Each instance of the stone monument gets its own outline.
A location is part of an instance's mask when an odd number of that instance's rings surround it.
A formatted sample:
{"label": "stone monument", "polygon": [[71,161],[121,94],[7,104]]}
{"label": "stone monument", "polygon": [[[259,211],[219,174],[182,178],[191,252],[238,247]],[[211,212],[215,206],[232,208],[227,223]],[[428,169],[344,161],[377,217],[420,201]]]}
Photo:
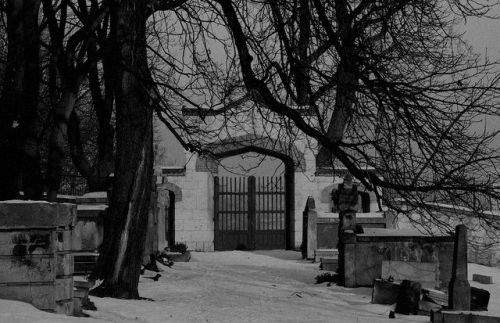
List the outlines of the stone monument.
{"label": "stone monument", "polygon": [[449,286],[449,307],[453,310],[470,310],[471,296],[470,286],[468,281],[467,256],[467,227],[463,224],[456,227],[452,275]]}

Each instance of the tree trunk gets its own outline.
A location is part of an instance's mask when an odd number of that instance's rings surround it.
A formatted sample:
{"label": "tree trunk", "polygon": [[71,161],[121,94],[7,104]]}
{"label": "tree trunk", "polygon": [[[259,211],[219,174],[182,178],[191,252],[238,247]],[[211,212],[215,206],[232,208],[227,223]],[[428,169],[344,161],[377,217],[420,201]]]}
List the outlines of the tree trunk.
{"label": "tree trunk", "polygon": [[[343,46],[338,66],[335,104],[326,135],[330,141],[335,142],[342,140],[347,125],[352,114],[358,88],[358,81],[355,74],[355,64],[351,57],[354,57],[356,52],[351,23],[347,9],[348,5],[346,1],[342,0],[337,2],[335,8],[339,27],[338,29],[339,39]],[[333,158],[332,154],[328,149],[321,147],[317,157],[317,167],[333,167]]]}
{"label": "tree trunk", "polygon": [[23,191],[25,199],[41,199],[43,196],[43,182],[41,174],[40,161],[40,152],[38,134],[39,122],[38,111],[40,76],[40,33],[38,23],[38,19],[40,7],[40,0],[33,1],[25,1],[24,30],[25,72],[23,83],[23,104],[21,107],[20,137],[21,143],[20,147],[21,151],[21,174]]}
{"label": "tree trunk", "polygon": [[38,199],[42,197],[42,181],[40,171],[40,164],[39,143],[37,137],[37,119],[39,76],[39,42],[38,13],[40,6],[40,1],[35,0],[15,1],[7,1],[7,26],[8,48],[6,72],[0,104],[0,155],[2,155],[0,162],[0,200],[10,199],[18,197],[20,174],[23,180],[22,187],[27,198]]}
{"label": "tree trunk", "polygon": [[110,204],[110,211],[106,219],[103,245],[102,245],[95,276],[104,280],[100,290],[103,295],[122,298],[139,298],[138,285],[146,232],[151,191],[153,160],[152,140],[153,136],[152,112],[146,87],[142,81],[148,78],[146,47],[146,1],[124,0],[113,2],[110,8],[112,23],[111,37],[113,41],[113,57],[116,63],[114,68],[116,111],[116,138],[115,177]]}

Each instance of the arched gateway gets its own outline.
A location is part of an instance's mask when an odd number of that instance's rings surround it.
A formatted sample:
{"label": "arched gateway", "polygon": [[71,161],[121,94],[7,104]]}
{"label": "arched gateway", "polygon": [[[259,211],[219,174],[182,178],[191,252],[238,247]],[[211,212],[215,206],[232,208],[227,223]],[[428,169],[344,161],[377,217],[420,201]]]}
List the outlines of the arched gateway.
{"label": "arched gateway", "polygon": [[[213,130],[204,132],[208,134],[218,133],[215,137],[200,135],[200,143],[204,140],[203,149],[207,154],[202,155],[185,151],[187,164],[181,167],[161,167],[162,181],[157,185],[174,184],[181,189],[182,201],[175,201],[175,242],[185,242],[190,249],[203,251],[224,250],[240,248],[255,249],[299,249],[302,242],[302,221],[305,204],[309,195],[315,198],[320,215],[334,218],[339,215],[332,212],[332,204],[325,190],[331,191],[332,185],[340,182],[343,175],[342,169],[316,169],[317,146],[314,140],[290,130],[284,131],[283,124],[268,116],[260,117],[254,114],[234,117],[237,121],[233,127],[225,126],[231,122],[217,115],[206,116],[202,123],[195,113],[190,113],[186,118],[194,118],[193,123],[209,125]],[[285,167],[284,181],[273,180],[269,183],[258,182],[262,179],[222,179],[217,177],[218,160],[249,152],[254,152],[276,158],[282,161]],[[371,197],[367,209],[378,210],[374,194],[370,193]],[[267,191],[262,187],[274,187]]]}
{"label": "arched gateway", "polygon": [[225,139],[207,146],[212,153],[210,158],[198,159],[198,163],[215,163],[214,159],[221,159],[250,152],[254,152],[280,159],[285,167],[284,179],[277,177],[220,178],[214,177],[214,250],[250,249],[293,249],[295,244],[294,236],[295,194],[295,171],[303,172],[305,168],[305,160],[304,155],[293,143],[287,144],[272,138],[246,134],[235,138]]}

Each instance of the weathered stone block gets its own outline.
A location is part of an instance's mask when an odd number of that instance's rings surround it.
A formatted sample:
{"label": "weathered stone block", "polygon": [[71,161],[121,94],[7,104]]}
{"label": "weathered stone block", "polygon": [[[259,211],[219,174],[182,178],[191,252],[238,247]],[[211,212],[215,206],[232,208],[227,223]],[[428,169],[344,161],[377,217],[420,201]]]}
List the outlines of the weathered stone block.
{"label": "weathered stone block", "polygon": [[380,279],[376,279],[373,284],[372,297],[372,303],[375,304],[388,304],[386,305],[394,304],[397,302],[400,289],[400,285],[397,283],[384,280]]}
{"label": "weathered stone block", "polygon": [[478,283],[485,284],[493,284],[493,278],[490,276],[483,275],[477,274],[473,274],[473,281],[480,282]]}
{"label": "weathered stone block", "polygon": [[73,314],[73,277],[73,264],[71,252],[72,246],[71,227],[74,223],[76,206],[69,204],[61,204],[42,202],[9,201],[0,203],[0,267],[0,298],[18,300],[32,303],[37,308],[58,313]]}
{"label": "weathered stone block", "polygon": [[11,201],[5,201],[0,203],[0,228],[4,229],[19,228],[34,228],[57,227],[66,227],[74,225],[75,206],[73,204],[26,201],[21,201],[13,200]]}
{"label": "weathered stone block", "polygon": [[481,315],[469,313],[453,312],[431,312],[431,322],[434,323],[500,323],[500,317],[491,316],[485,315]]}

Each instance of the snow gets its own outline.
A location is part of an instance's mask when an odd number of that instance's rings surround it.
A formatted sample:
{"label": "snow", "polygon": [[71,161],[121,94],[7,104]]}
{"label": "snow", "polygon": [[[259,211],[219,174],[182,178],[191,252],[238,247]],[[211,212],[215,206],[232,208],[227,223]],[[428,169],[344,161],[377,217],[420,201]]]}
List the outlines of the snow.
{"label": "snow", "polygon": [[[473,312],[476,313],[480,313],[483,315],[492,315],[500,317],[500,268],[494,267],[489,267],[481,265],[469,263],[468,268],[468,277],[470,285],[474,287],[480,288],[486,290],[490,292],[490,299],[487,312]],[[471,280],[473,274],[479,274],[493,277],[493,284],[482,284]]]}
{"label": "snow", "polygon": [[[357,213],[356,216],[358,218],[381,218],[385,215],[381,212],[367,212],[365,213]],[[339,217],[339,213],[334,212],[330,212],[318,211],[317,214],[318,214],[318,218],[337,218]]]}
{"label": "snow", "polygon": [[107,209],[108,207],[107,205],[101,204],[78,204],[77,206],[77,210],[86,211],[96,210],[97,211],[103,211]]}
{"label": "snow", "polygon": [[107,198],[107,192],[105,191],[101,191],[99,192],[93,192],[87,193],[83,195],[80,197],[78,198]]}
{"label": "snow", "polygon": [[[0,300],[0,322],[28,323],[35,322],[126,322],[292,322],[428,322],[430,317],[397,315],[397,319],[389,319],[388,315],[392,307],[383,305],[371,304],[371,288],[350,289],[324,283],[319,285],[314,284],[314,279],[320,272],[317,265],[301,260],[300,253],[291,251],[232,251],[228,252],[199,253],[193,251],[190,263],[175,263],[172,268],[163,267],[162,277],[156,282],[146,277],[155,277],[155,273],[147,271],[140,281],[140,296],[153,300],[123,300],[107,298],[91,298],[98,308],[97,312],[87,311],[91,318],[76,318],[42,312],[37,310],[30,305],[19,302]],[[482,285],[471,281],[471,285],[491,291],[490,314],[500,311],[500,269],[470,264],[469,275],[476,273],[493,275],[495,285]]]}
{"label": "snow", "polygon": [[42,200],[3,200],[5,201],[1,201],[1,203],[10,204],[55,204],[55,203]]}

